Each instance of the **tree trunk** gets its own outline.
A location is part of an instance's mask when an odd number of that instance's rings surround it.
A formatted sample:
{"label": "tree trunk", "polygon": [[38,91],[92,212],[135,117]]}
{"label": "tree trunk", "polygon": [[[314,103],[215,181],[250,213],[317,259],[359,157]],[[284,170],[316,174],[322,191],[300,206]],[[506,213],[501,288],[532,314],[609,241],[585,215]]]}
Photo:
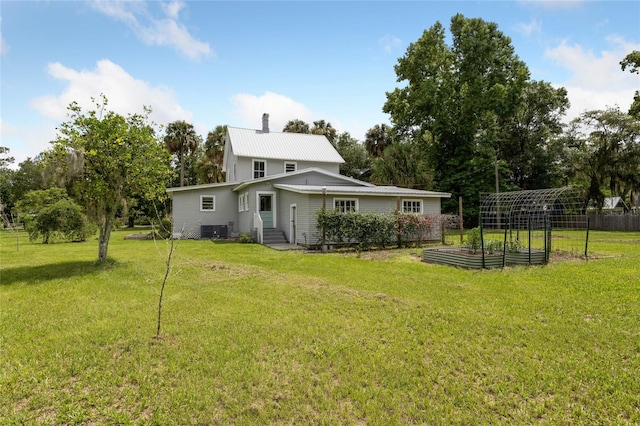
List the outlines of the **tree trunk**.
{"label": "tree trunk", "polygon": [[110,235],[115,218],[115,211],[106,213],[99,219],[99,244],[98,261],[101,263],[105,263],[107,260],[107,254]]}
{"label": "tree trunk", "polygon": [[183,187],[184,185],[184,154],[182,148],[181,148],[179,153],[180,167],[180,187]]}

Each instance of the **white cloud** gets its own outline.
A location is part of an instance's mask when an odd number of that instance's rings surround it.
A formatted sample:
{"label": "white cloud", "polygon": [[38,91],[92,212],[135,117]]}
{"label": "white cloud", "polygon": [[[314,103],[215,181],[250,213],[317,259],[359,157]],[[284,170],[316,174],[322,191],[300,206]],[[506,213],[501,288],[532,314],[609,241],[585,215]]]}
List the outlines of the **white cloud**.
{"label": "white cloud", "polygon": [[395,50],[402,48],[402,40],[397,37],[386,33],[386,35],[380,38],[378,42],[381,47],[383,48],[384,52],[388,54]]}
{"label": "white cloud", "polygon": [[195,39],[184,25],[179,20],[179,15],[184,6],[183,1],[176,1],[160,4],[165,16],[159,18],[151,15],[144,2],[101,0],[91,3],[96,10],[125,24],[147,45],[171,46],[191,59],[196,60],[213,54],[209,44]]}
{"label": "white cloud", "polygon": [[4,120],[0,117],[0,135],[2,139],[3,139],[17,135],[17,128]]}
{"label": "white cloud", "polygon": [[318,119],[317,115],[304,105],[286,96],[271,92],[267,92],[261,96],[257,96],[249,94],[237,94],[232,97],[232,103],[234,107],[234,115],[238,122],[238,126],[255,129],[260,129],[262,125],[261,117],[263,113],[269,113],[270,130],[275,131],[281,131],[289,120],[299,119],[310,124],[314,121]]}
{"label": "white cloud", "polygon": [[128,74],[122,67],[108,60],[100,60],[94,70],[75,70],[60,63],[50,63],[47,67],[48,75],[65,83],[65,87],[60,94],[49,94],[31,100],[31,106],[43,116],[38,125],[28,128],[17,129],[2,122],[3,144],[8,132],[6,140],[17,163],[35,155],[50,148],[49,142],[56,139],[55,127],[67,119],[67,106],[75,100],[84,110],[95,108],[91,101],[92,97],[98,99],[102,92],[109,100],[108,109],[124,115],[143,112],[143,106],[150,106],[153,110],[150,118],[156,123],[164,125],[180,119],[192,122],[194,116],[179,104],[174,92],[165,86],[153,86]]}
{"label": "white cloud", "polygon": [[184,109],[179,105],[175,95],[169,88],[162,86],[153,87],[143,80],[136,79],[125,71],[122,67],[108,60],[100,60],[94,70],[85,70],[77,71],[67,67],[60,63],[50,63],[47,68],[49,75],[54,78],[66,82],[67,86],[59,95],[47,95],[31,100],[31,106],[46,117],[61,120],[66,119],[67,107],[71,102],[76,101],[82,108],[92,108],[90,97],[98,98],[102,92],[109,101],[109,109],[124,115],[131,113],[142,112],[142,105],[150,106],[153,110],[151,117],[156,123],[163,124],[179,119],[192,120],[192,114]]}
{"label": "white cloud", "polygon": [[551,60],[561,67],[567,69],[570,73],[570,77],[564,81],[556,81],[552,83],[566,88],[571,103],[571,107],[567,115],[567,119],[575,118],[585,110],[600,109],[610,106],[618,105],[621,109],[627,111],[632,101],[633,95],[638,86],[638,76],[621,70],[619,62],[629,53],[634,50],[640,50],[640,44],[627,42],[623,38],[616,36],[609,36],[606,40],[609,44],[609,49],[598,52],[586,49],[578,44],[569,45],[565,40],[554,48],[545,51],[545,57]]}
{"label": "white cloud", "polygon": [[520,22],[516,26],[516,31],[528,37],[533,34],[540,34],[542,31],[542,23],[533,17],[529,23]]}

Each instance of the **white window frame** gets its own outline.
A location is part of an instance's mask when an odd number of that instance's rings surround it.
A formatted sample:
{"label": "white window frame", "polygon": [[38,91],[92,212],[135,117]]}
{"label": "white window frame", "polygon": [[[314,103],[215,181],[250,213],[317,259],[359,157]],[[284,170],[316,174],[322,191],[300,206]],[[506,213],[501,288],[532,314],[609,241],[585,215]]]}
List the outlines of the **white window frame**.
{"label": "white window frame", "polygon": [[342,213],[346,213],[346,206],[336,206],[336,202],[354,202],[355,206],[355,210],[353,211],[359,211],[359,199],[357,198],[335,197],[337,198],[333,198],[333,200],[332,205],[335,210],[339,210]]}
{"label": "white window frame", "polygon": [[[422,214],[424,210],[424,204],[423,200],[419,199],[403,199],[401,200],[402,206],[402,212],[405,213],[411,213]],[[415,211],[414,208],[415,207],[414,203],[418,203],[419,207],[419,211]],[[405,203],[410,203],[411,209],[409,210],[406,208]]]}
{"label": "white window frame", "polygon": [[[289,173],[297,171],[297,162],[285,161],[284,164],[284,171],[285,173]],[[291,165],[293,166],[293,170],[289,171],[287,170],[287,166],[291,166]]]}
{"label": "white window frame", "polygon": [[[252,162],[252,175],[253,179],[259,179],[267,176],[267,161],[262,159],[253,159]],[[262,176],[256,177],[256,164],[259,163],[263,163],[264,165],[264,175]]]}
{"label": "white window frame", "polygon": [[239,194],[238,199],[238,212],[242,212],[245,210],[244,201],[244,194]]}
{"label": "white window frame", "polygon": [[249,209],[249,192],[245,192],[244,195],[244,211],[248,211]]}
{"label": "white window frame", "polygon": [[[216,210],[216,196],[214,195],[200,195],[200,211],[203,212],[215,212]],[[212,208],[204,208],[204,202],[205,198],[211,198]]]}

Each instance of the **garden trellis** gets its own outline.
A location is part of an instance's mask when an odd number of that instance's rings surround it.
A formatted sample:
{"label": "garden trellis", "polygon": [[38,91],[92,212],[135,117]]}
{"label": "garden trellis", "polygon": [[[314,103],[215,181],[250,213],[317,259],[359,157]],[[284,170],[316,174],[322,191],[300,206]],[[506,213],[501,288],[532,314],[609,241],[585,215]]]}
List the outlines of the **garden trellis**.
{"label": "garden trellis", "polygon": [[480,220],[483,241],[488,241],[493,233],[510,242],[514,242],[526,249],[543,249],[548,257],[552,250],[565,251],[587,255],[589,225],[583,200],[578,190],[570,187],[516,191],[485,194],[481,195]]}

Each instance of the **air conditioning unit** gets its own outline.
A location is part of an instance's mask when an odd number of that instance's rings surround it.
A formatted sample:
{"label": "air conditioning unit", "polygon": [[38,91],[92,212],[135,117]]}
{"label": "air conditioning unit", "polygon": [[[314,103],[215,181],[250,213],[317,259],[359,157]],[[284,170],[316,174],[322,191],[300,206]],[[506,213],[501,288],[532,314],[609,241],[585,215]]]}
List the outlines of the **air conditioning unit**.
{"label": "air conditioning unit", "polygon": [[200,237],[204,239],[219,239],[223,238],[226,239],[228,235],[228,225],[201,225],[201,233]]}

